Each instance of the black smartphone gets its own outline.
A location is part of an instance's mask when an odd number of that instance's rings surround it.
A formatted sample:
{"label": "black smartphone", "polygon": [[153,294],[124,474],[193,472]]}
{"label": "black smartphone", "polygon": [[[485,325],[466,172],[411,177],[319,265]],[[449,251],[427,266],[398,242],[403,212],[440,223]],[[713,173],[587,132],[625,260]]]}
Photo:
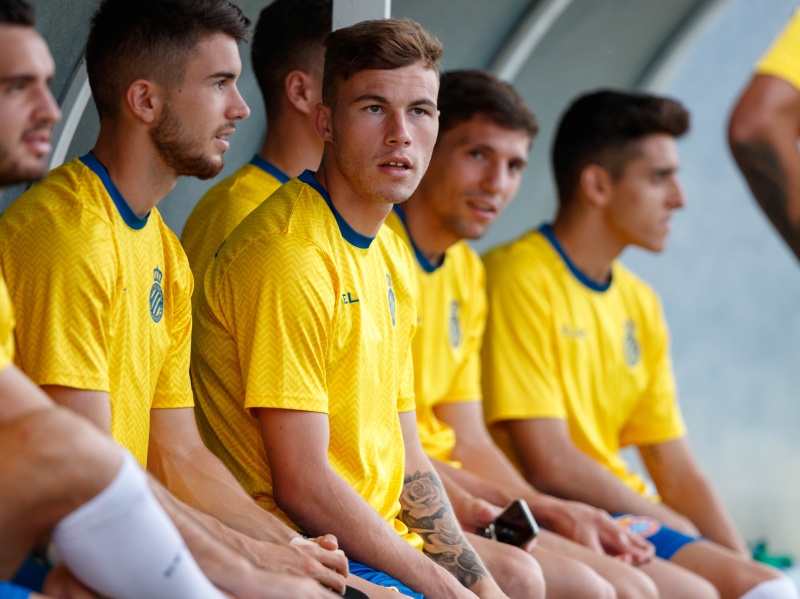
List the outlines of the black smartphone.
{"label": "black smartphone", "polygon": [[487,527],[482,532],[483,536],[501,542],[517,546],[522,546],[535,538],[540,530],[524,499],[517,499],[508,504],[500,515]]}

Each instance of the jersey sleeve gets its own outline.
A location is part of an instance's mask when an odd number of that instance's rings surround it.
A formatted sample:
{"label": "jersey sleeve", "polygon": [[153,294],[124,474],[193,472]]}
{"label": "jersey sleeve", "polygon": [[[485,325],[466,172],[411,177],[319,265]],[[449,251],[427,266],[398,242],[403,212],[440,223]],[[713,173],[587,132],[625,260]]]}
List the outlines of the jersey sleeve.
{"label": "jersey sleeve", "polygon": [[547,291],[537,279],[541,279],[532,269],[514,268],[502,265],[496,270],[491,261],[487,266],[488,319],[482,354],[483,371],[484,408],[487,420],[490,424],[500,421],[536,418],[549,418],[566,419],[566,410],[562,393],[558,385],[559,376],[554,351],[555,335]]}
{"label": "jersey sleeve", "polygon": [[236,341],[247,409],[270,407],[328,413],[328,393],[326,373],[326,359],[336,295],[328,262],[323,252],[313,243],[291,235],[277,234],[264,237],[255,243],[228,268],[214,300],[217,312]]}
{"label": "jersey sleeve", "polygon": [[402,370],[402,378],[400,382],[400,388],[398,394],[397,410],[402,413],[412,411],[416,409],[416,403],[414,389],[414,375],[412,351],[410,346]]}
{"label": "jersey sleeve", "polygon": [[[194,402],[189,374],[190,369],[192,317],[192,302],[193,282],[188,263],[179,259],[175,268],[176,272],[170,287],[172,310],[172,320],[170,324],[170,343],[167,355],[158,376],[152,407],[156,409],[194,407]],[[176,238],[173,243],[178,243]]]}
{"label": "jersey sleeve", "polygon": [[787,81],[800,91],[800,10],[797,10],[756,67],[756,73],[778,77]]}
{"label": "jersey sleeve", "polygon": [[117,280],[115,264],[107,259],[114,251],[108,226],[85,209],[74,208],[38,217],[8,238],[2,254],[3,271],[8,285],[16,318],[16,363],[38,385],[59,385],[81,389],[100,391],[110,391],[108,345],[112,332],[110,308]]}
{"label": "jersey sleeve", "polygon": [[643,320],[648,323],[647,336],[643,341],[643,348],[649,348],[643,356],[647,370],[650,374],[648,385],[631,414],[620,435],[620,445],[646,445],[659,443],[683,437],[686,433],[685,426],[676,396],[676,390],[669,348],[669,334],[659,301],[654,296],[648,309],[649,313]]}

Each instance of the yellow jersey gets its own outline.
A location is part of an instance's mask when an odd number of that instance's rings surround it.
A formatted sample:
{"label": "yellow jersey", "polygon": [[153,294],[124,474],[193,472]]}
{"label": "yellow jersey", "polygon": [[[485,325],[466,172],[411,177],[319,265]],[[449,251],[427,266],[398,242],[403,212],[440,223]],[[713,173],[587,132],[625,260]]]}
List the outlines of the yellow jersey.
{"label": "yellow jersey", "polygon": [[189,261],[196,285],[193,300],[195,304],[203,287],[202,283],[205,272],[215,253],[224,240],[249,213],[284,183],[290,180],[288,176],[271,163],[256,154],[250,162],[212,187],[200,200],[190,214],[184,226],[181,236],[181,241]]}
{"label": "yellow jersey", "polygon": [[785,80],[800,90],[800,10],[797,10],[764,56],[757,65],[756,72],[760,74],[771,75]]}
{"label": "yellow jersey", "polygon": [[456,443],[456,432],[447,424],[437,418],[433,408],[441,404],[481,400],[482,394],[480,379],[480,349],[486,317],[484,270],[480,258],[463,240],[447,249],[443,263],[438,266],[431,264],[415,245],[406,228],[402,210],[396,206],[385,223],[404,240],[415,256],[418,286],[417,301],[417,329],[413,341],[414,378],[418,429],[423,448],[430,457],[460,468],[460,463],[450,459]]}
{"label": "yellow jersey", "polygon": [[13,312],[10,299],[6,285],[4,280],[0,276],[0,372],[13,363],[14,355],[14,341],[13,337],[14,323]]}
{"label": "yellow jersey", "polygon": [[7,282],[16,318],[16,364],[37,384],[109,392],[111,404],[111,434],[117,442],[128,448],[142,465],[146,466],[151,409],[189,407],[193,405],[189,376],[192,276],[179,241],[163,222],[156,208],[142,219],[133,212],[100,162],[90,153],[56,169],[26,193],[19,197],[0,218],[0,265]]}
{"label": "yellow jersey", "polygon": [[[510,420],[541,418],[566,420],[574,444],[639,493],[648,494],[644,480],[630,472],[618,452],[623,446],[656,444],[682,437],[686,431],[676,399],[666,324],[655,292],[619,263],[613,263],[611,282],[601,286],[587,277],[569,260],[547,224],[510,244],[494,250],[485,257],[489,311],[482,355],[485,414],[490,425]],[[508,451],[511,447],[501,427],[494,427],[498,443]]]}
{"label": "yellow jersey", "polygon": [[333,469],[410,542],[421,549],[421,539],[398,520],[405,454],[398,413],[414,410],[413,377],[410,348],[416,321],[413,261],[403,242],[384,226],[373,240],[354,231],[335,209],[326,191],[308,171],[287,183],[251,213],[224,242],[206,273],[203,292],[196,305],[191,372],[201,433],[208,447],[217,454],[258,503],[293,527],[289,517],[275,505],[270,471],[257,420],[249,411],[259,408],[280,408],[328,414],[330,437],[328,457]]}

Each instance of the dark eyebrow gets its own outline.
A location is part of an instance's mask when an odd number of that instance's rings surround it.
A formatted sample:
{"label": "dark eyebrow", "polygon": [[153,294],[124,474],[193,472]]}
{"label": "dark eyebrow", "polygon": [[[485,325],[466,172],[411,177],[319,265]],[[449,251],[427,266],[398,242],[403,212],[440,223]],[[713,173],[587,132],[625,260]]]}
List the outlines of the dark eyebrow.
{"label": "dark eyebrow", "polygon": [[19,75],[11,75],[0,78],[0,83],[4,84],[9,83],[25,83],[32,82],[36,81],[36,77],[32,75],[26,75],[23,74]]}
{"label": "dark eyebrow", "polygon": [[[379,104],[390,104],[389,100],[385,97],[380,95],[367,93],[355,98],[352,102],[353,104],[365,101],[373,101]],[[409,104],[412,106],[426,105],[436,109],[437,107],[436,103],[428,99],[423,98],[414,101]]]}
{"label": "dark eyebrow", "polygon": [[229,72],[219,72],[211,74],[206,78],[221,79],[236,79],[236,74]]}

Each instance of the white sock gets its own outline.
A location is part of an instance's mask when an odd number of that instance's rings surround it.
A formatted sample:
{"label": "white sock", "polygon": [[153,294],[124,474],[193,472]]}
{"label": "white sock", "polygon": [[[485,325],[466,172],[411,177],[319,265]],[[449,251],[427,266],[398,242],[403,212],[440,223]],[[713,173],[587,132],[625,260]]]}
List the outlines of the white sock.
{"label": "white sock", "polygon": [[145,474],[129,452],[124,451],[123,465],[111,484],[98,495],[63,519],[54,530],[53,541],[63,561],[80,580],[99,593],[114,599],[174,599],[178,598],[223,599],[222,595],[204,575],[185,545],[178,531],[150,490]]}
{"label": "white sock", "polygon": [[799,596],[797,587],[793,581],[784,576],[780,576],[779,578],[758,584],[739,598],[742,599],[798,599]]}

